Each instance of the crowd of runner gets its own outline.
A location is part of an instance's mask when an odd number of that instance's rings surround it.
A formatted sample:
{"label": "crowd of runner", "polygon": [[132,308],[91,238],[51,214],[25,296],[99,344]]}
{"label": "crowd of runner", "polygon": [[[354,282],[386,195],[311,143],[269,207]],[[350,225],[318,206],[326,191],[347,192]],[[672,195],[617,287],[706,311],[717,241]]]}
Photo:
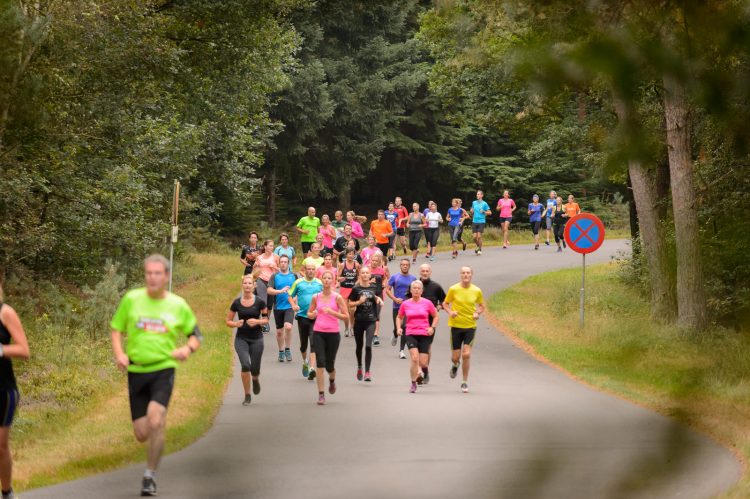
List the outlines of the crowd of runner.
{"label": "crowd of runner", "polygon": [[[243,267],[240,295],[228,307],[225,324],[235,330],[234,347],[239,359],[245,406],[261,392],[260,373],[265,340],[273,316],[279,363],[292,363],[293,326],[296,321],[299,339],[302,377],[316,381],[317,404],[326,405],[325,379],[328,375],[328,394],[336,394],[336,359],[341,343],[342,325],[345,337],[353,336],[357,368],[354,374],[358,381],[373,383],[373,346],[380,346],[381,314],[387,296],[392,302],[391,344],[401,359],[409,359],[410,394],[429,382],[432,344],[442,309],[446,312],[450,329],[451,363],[447,373],[452,380],[462,370],[461,391],[467,394],[471,355],[479,316],[486,310],[481,289],[474,284],[472,266],[461,266],[459,280],[447,290],[433,280],[430,263],[421,264],[418,277],[410,272],[419,257],[420,241],[425,236],[427,261],[434,261],[442,224],[448,224],[453,259],[468,247],[463,238],[464,223],[470,221],[475,256],[483,253],[482,235],[492,211],[480,190],[467,211],[460,199],[453,199],[444,216],[432,200],[423,211],[415,202],[410,212],[398,197],[371,221],[365,234],[366,218],[349,211],[316,217],[316,210],[311,206],[295,227],[300,236],[300,251],[291,245],[288,233],[260,242],[257,232],[251,232],[239,258]],[[125,293],[110,324],[112,345],[116,365],[127,373],[131,417],[136,440],[147,443],[147,467],[141,482],[141,496],[157,495],[155,475],[164,447],[167,408],[173,391],[176,367],[199,349],[203,339],[193,312],[184,299],[167,291],[171,269],[168,259],[154,254],[144,260],[144,286]],[[12,499],[12,460],[7,439],[20,398],[10,359],[29,357],[28,343],[17,313],[4,302],[0,287],[0,483],[3,499]],[[535,241],[534,249],[538,251],[543,222],[548,246],[553,235],[559,253],[565,246],[563,235],[566,221],[582,211],[571,194],[566,204],[553,190],[543,205],[536,194],[526,209]],[[509,230],[517,205],[506,190],[496,206],[503,233],[503,249],[510,247]],[[396,260],[400,249],[405,256],[398,261],[398,271],[391,273],[387,263]]]}

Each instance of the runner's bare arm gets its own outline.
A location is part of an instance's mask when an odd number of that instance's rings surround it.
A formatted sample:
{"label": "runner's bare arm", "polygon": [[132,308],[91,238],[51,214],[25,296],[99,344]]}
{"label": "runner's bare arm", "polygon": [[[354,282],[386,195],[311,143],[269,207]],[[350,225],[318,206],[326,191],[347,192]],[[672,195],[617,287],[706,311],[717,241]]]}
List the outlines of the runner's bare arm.
{"label": "runner's bare arm", "polygon": [[2,357],[8,357],[28,359],[30,354],[27,339],[21,322],[16,312],[13,308],[6,304],[0,310],[0,320],[9,332],[14,343],[2,346]]}
{"label": "runner's bare arm", "polygon": [[243,323],[243,321],[242,320],[234,321],[235,312],[230,310],[227,314],[226,318],[225,323],[227,327],[234,328],[241,327]]}
{"label": "runner's bare arm", "polygon": [[112,330],[111,335],[112,349],[114,354],[117,367],[122,370],[125,370],[129,364],[129,358],[125,353],[122,346],[122,333],[116,330]]}

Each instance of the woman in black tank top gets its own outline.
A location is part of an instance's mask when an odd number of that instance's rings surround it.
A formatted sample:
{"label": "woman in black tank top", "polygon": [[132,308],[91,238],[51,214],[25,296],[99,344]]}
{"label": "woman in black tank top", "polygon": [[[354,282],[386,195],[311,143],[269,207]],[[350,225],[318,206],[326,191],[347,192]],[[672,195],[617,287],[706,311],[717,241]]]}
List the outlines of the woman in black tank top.
{"label": "woman in black tank top", "polygon": [[[10,477],[12,473],[12,460],[8,443],[10,430],[15,414],[19,399],[19,395],[12,365],[11,358],[27,359],[29,355],[29,348],[23,327],[17,314],[13,308],[3,303],[3,295],[2,290],[0,286],[0,438],[1,452],[9,457],[4,463],[0,465],[0,477]],[[4,496],[12,491],[12,484],[3,480],[0,484]]]}

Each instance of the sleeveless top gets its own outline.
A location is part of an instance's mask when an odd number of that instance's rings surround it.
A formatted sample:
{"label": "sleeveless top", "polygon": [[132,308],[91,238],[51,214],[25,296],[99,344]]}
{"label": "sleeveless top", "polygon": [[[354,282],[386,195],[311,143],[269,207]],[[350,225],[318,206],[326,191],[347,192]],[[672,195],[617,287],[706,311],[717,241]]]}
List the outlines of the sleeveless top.
{"label": "sleeveless top", "polygon": [[422,218],[421,214],[410,213],[408,218],[409,228],[410,231],[420,231],[423,229],[422,222]]}
{"label": "sleeveless top", "polygon": [[345,261],[342,267],[341,273],[341,277],[344,277],[344,279],[340,284],[340,288],[353,288],[357,281],[358,273],[356,267],[356,262],[352,262],[353,266],[350,270],[347,266],[347,262]]}
{"label": "sleeveless top", "polygon": [[377,291],[376,293],[382,300],[384,291],[384,283],[385,271],[386,271],[385,267],[380,267],[376,268],[371,268],[371,278],[373,282],[376,285]]}
{"label": "sleeveless top", "polygon": [[338,293],[332,292],[328,301],[323,301],[324,297],[322,293],[315,295],[317,316],[312,330],[316,333],[339,333],[339,319],[332,315],[323,312],[324,307],[328,307],[337,312],[340,312],[338,308],[337,301]]}
{"label": "sleeveless top", "polygon": [[[0,391],[16,390],[17,388],[16,379],[13,371],[11,359],[6,357],[0,357]],[[0,344],[7,345],[11,343],[11,337],[10,333],[0,319]],[[0,303],[0,311],[2,311],[3,303]]]}

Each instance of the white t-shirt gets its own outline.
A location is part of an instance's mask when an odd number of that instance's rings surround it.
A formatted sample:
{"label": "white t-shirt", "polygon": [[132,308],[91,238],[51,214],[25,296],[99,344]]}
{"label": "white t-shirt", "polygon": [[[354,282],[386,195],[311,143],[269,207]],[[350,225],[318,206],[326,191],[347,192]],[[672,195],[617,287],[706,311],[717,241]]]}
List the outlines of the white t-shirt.
{"label": "white t-shirt", "polygon": [[443,221],[442,215],[438,212],[431,212],[431,211],[427,213],[426,217],[428,228],[439,228],[439,223]]}

